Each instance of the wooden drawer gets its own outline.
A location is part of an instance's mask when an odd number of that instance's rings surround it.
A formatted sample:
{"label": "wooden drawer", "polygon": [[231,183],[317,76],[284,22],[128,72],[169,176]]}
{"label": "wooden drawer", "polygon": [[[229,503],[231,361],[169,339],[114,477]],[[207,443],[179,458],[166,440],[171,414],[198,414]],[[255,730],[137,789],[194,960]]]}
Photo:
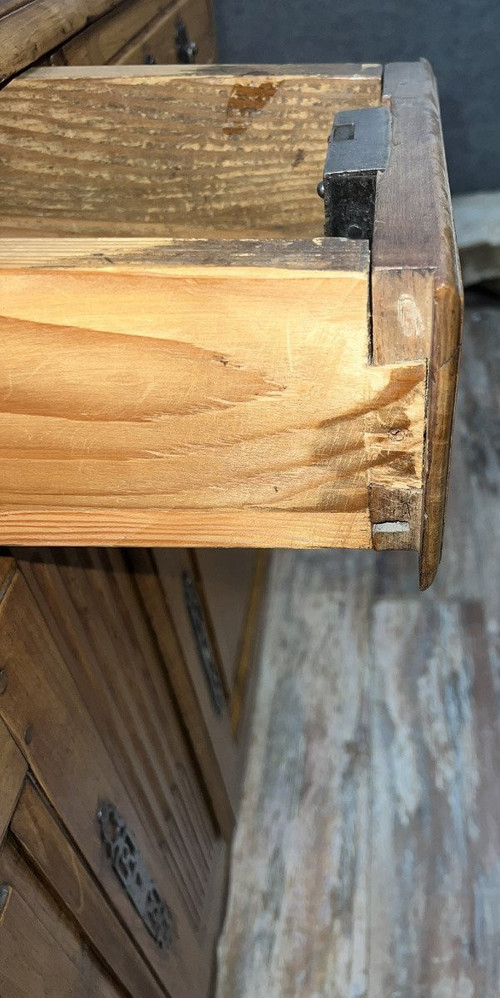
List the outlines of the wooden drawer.
{"label": "wooden drawer", "polygon": [[214,62],[216,57],[216,47],[211,10],[206,0],[183,0],[175,9],[156,21],[140,36],[135,39],[119,53],[114,61],[118,64],[128,65],[182,63],[192,62],[202,65]]}
{"label": "wooden drawer", "polygon": [[[56,557],[47,552],[20,554],[15,563],[3,560],[5,582],[0,609],[0,660],[2,667],[0,719],[12,738],[3,750],[10,775],[5,798],[15,805],[17,780],[24,778],[23,759],[107,900],[125,925],[145,963],[175,998],[207,991],[224,896],[226,846],[202,785],[171,691],[169,671],[143,609],[133,577],[119,551],[60,551]],[[141,910],[148,881],[152,878],[165,909],[150,915]],[[120,863],[122,840],[141,876],[138,894],[130,871]],[[126,828],[111,853],[109,843],[123,818]],[[33,816],[23,822],[24,838],[33,827]],[[55,874],[44,871],[51,883]]]}
{"label": "wooden drawer", "polygon": [[[188,61],[203,63],[213,62],[215,55],[215,41],[211,7],[208,0],[182,0],[176,3],[171,0],[134,0],[124,3],[60,48],[50,59],[53,65],[98,65],[111,63],[126,64],[164,64]],[[190,59],[185,47],[186,38],[197,46]]]}
{"label": "wooden drawer", "polygon": [[89,65],[120,61],[130,62],[136,60],[140,63],[148,56],[164,62],[185,61],[176,44],[177,28],[174,21],[180,16],[198,47],[198,59],[200,63],[212,61],[215,57],[213,18],[210,0],[104,0],[30,0],[29,4],[18,0],[0,0],[0,38],[2,49],[0,80],[6,79],[33,63],[60,65]]}
{"label": "wooden drawer", "polygon": [[[317,547],[412,548],[420,552],[420,586],[431,583],[440,555],[461,327],[461,290],[434,80],[426,63],[409,63],[379,68],[354,66],[175,70],[157,67],[81,67],[34,70],[11,82],[0,94],[2,145],[0,304],[2,317],[4,410],[1,415],[3,493],[0,500],[0,540],[7,542],[202,547]],[[334,113],[345,111],[331,144],[359,150],[359,144],[341,141],[367,129],[362,186],[341,200],[345,218],[357,210],[375,216],[371,232],[353,224],[322,236],[324,208],[316,193]],[[348,190],[353,168],[325,174],[327,212],[338,205],[329,193],[335,180]],[[368,166],[382,141],[384,162]]]}

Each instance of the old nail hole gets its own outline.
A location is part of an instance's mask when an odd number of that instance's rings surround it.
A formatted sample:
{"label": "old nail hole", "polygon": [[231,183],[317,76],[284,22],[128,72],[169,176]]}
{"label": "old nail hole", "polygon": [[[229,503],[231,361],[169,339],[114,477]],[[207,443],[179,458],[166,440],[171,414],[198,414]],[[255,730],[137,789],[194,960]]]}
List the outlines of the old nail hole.
{"label": "old nail hole", "polygon": [[389,435],[394,439],[399,441],[404,439],[406,433],[400,428],[391,428],[389,431]]}
{"label": "old nail hole", "polygon": [[30,745],[33,735],[33,729],[32,725],[28,725],[24,733],[24,741],[26,745]]}
{"label": "old nail hole", "polygon": [[2,669],[0,672],[0,695],[5,694],[8,684],[8,676],[6,670]]}

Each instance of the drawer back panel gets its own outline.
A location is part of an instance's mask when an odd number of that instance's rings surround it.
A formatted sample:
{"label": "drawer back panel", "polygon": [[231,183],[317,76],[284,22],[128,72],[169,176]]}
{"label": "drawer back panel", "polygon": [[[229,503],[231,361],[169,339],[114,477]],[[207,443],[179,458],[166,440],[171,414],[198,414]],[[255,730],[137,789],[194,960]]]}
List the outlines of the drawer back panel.
{"label": "drawer back panel", "polygon": [[315,191],[323,170],[327,140],[336,111],[380,104],[381,67],[341,66],[301,68],[254,67],[236,77],[220,68],[207,67],[200,85],[199,72],[165,67],[65,67],[34,70],[10,83],[0,94],[0,166],[3,174],[0,195],[0,229],[4,234],[136,236],[204,236],[307,237],[323,234],[323,206]]}

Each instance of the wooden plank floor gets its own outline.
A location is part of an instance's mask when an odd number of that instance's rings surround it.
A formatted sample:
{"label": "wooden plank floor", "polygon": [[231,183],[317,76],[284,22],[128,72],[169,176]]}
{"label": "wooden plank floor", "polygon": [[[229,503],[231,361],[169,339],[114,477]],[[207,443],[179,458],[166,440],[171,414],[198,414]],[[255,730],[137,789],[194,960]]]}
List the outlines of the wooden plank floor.
{"label": "wooden plank floor", "polygon": [[228,912],[219,950],[218,998],[497,998],[500,993],[500,511],[499,396],[500,374],[500,305],[477,294],[467,309],[465,347],[445,553],[436,584],[426,594],[417,593],[417,564],[414,555],[343,552],[284,552],[275,554],[261,676],[242,814],[234,846]]}

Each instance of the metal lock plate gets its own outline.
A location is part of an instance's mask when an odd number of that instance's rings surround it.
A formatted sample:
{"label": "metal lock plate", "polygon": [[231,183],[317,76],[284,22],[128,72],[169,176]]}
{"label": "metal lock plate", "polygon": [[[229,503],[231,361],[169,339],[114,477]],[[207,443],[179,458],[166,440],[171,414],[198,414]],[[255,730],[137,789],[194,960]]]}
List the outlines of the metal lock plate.
{"label": "metal lock plate", "polygon": [[114,871],[148,931],[160,949],[168,949],[172,943],[175,930],[175,918],[168,904],[163,900],[147,870],[132,833],[127,827],[124,820],[112,802],[104,801],[98,807],[97,816],[100,826],[102,840]]}
{"label": "metal lock plate", "polygon": [[202,606],[195,584],[188,572],[183,572],[183,587],[186,606],[188,613],[199,656],[208,686],[213,709],[217,715],[221,716],[224,700],[224,693],[215,656],[209,637]]}
{"label": "metal lock plate", "polygon": [[332,236],[372,240],[373,232],[377,175],[387,167],[390,153],[391,125],[391,113],[388,107],[381,106],[350,111],[343,111],[336,114],[328,144],[323,179],[317,190],[325,200],[325,235]]}

